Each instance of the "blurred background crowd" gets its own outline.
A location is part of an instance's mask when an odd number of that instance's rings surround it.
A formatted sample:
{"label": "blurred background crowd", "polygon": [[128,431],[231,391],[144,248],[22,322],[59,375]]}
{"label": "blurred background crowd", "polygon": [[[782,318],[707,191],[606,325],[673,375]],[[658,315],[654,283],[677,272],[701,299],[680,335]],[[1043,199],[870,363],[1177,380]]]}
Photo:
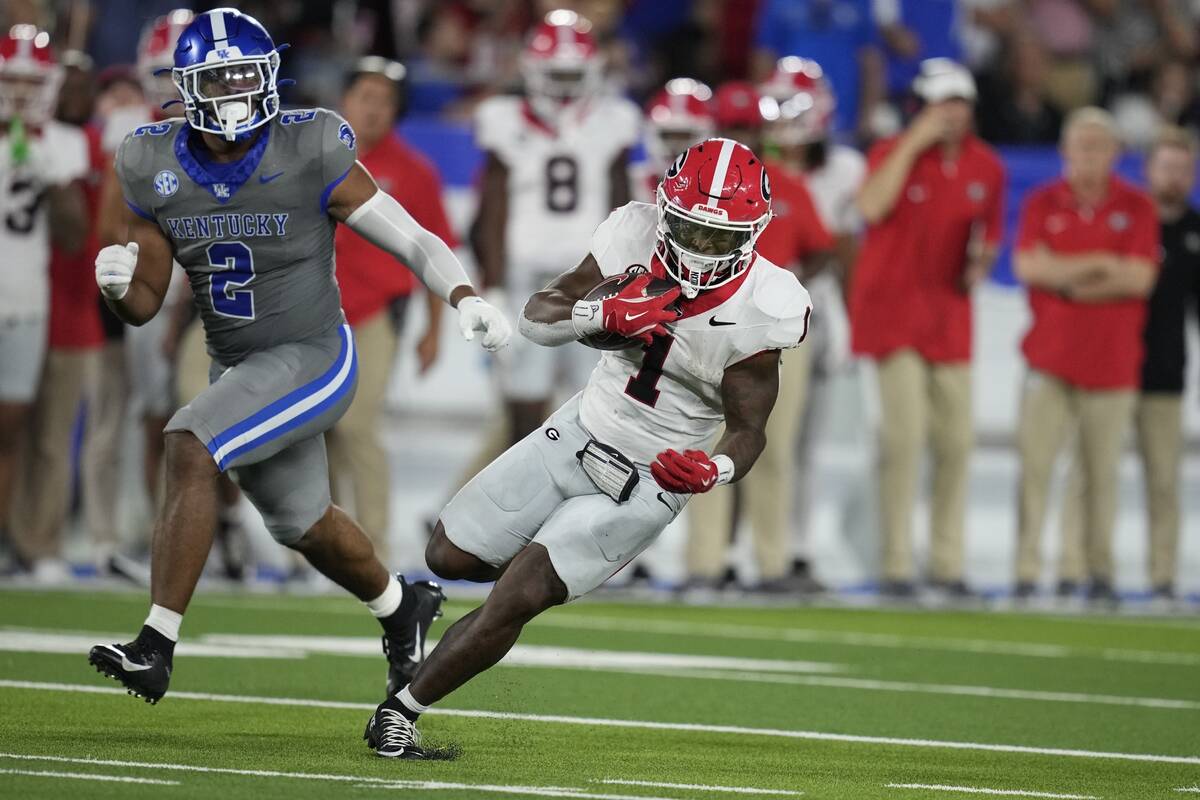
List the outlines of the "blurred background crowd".
{"label": "blurred background crowd", "polygon": [[[1192,610],[1200,587],[1200,469],[1189,452],[1199,426],[1193,330],[1200,289],[1200,219],[1191,208],[1200,117],[1200,2],[1177,0],[253,0],[239,4],[283,43],[284,105],[338,108],[359,134],[359,156],[420,222],[453,244],[514,316],[544,276],[572,267],[607,210],[630,199],[653,202],[657,178],[677,151],[708,134],[736,137],[769,158],[777,215],[761,245],[769,259],[800,274],[815,298],[812,342],[789,358],[765,456],[744,483],[696,500],[658,545],[613,581],[705,599],[731,592],[789,600],[833,592],[923,602],[977,602],[980,597],[1110,607],[1121,599]],[[204,384],[207,364],[186,286],[149,332],[126,331],[98,302],[90,264],[97,248],[120,236],[100,211],[114,148],[134,126],[154,120],[174,89],[154,70],[170,65],[171,38],[188,19],[178,0],[6,0],[0,29],[30,24],[47,33],[63,75],[55,117],[86,132],[89,164],[80,184],[90,210],[86,243],[52,230],[47,348],[34,397],[0,397],[0,515],[9,580],[61,585],[98,576],[142,581],[165,419]],[[342,230],[338,239],[338,276],[364,368],[354,409],[331,435],[330,454],[341,496],[393,563],[419,569],[424,533],[442,501],[506,444],[538,426],[555,399],[578,389],[595,356],[574,345],[562,365],[525,346],[488,365],[441,334],[438,304],[407,302],[415,287],[380,254]],[[213,579],[319,589],[321,581],[271,546],[232,483],[225,490]],[[4,118],[4,182],[19,174],[12,115]],[[564,28],[584,36],[562,52],[534,35]],[[564,110],[599,97],[606,113]],[[0,274],[26,268],[1,251]],[[524,96],[525,122],[505,110]]]}

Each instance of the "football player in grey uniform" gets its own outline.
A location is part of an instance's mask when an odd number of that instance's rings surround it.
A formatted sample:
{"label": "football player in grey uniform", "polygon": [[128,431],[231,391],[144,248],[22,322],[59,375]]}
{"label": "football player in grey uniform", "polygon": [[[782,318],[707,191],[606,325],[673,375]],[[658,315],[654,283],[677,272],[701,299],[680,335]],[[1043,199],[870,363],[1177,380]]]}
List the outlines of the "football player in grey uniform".
{"label": "football player in grey uniform", "polygon": [[424,636],[444,599],[436,584],[409,584],[385,570],[361,528],[331,501],[323,434],[349,407],[356,385],[355,348],[334,277],[334,230],[340,221],[402,262],[433,292],[458,310],[461,330],[468,340],[479,334],[486,350],[503,348],[512,333],[503,316],[477,296],[459,262],[444,242],[419,226],[356,160],[354,131],[337,114],[323,109],[280,111],[277,85],[279,50],[257,20],[230,8],[201,13],[180,36],[172,76],[182,96],[186,117],[143,126],[128,136],[117,154],[116,167],[127,208],[128,244],[105,247],[96,258],[96,279],[111,309],[129,324],[142,325],[159,313],[175,259],[185,269],[204,325],[211,362],[210,387],[172,417],[165,430],[166,489],[152,544],[152,609],[135,641],[94,647],[88,659],[97,668],[152,704],[166,693],[181,622],[212,545],[218,474],[228,471],[258,510],[275,540],[300,552],[314,567],[359,598],[382,623],[389,688],[404,686],[424,655]]}

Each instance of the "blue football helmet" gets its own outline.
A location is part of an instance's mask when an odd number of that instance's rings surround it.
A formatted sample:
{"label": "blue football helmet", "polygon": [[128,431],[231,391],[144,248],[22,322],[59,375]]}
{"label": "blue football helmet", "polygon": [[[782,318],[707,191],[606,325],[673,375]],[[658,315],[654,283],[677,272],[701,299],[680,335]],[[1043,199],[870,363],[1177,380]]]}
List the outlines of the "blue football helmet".
{"label": "blue football helmet", "polygon": [[187,121],[194,129],[222,136],[229,142],[248,138],[253,130],[267,123],[278,114],[280,106],[277,77],[280,60],[279,51],[268,32],[256,19],[231,8],[219,8],[198,15],[180,35],[174,55],[174,65],[171,76],[182,97]]}

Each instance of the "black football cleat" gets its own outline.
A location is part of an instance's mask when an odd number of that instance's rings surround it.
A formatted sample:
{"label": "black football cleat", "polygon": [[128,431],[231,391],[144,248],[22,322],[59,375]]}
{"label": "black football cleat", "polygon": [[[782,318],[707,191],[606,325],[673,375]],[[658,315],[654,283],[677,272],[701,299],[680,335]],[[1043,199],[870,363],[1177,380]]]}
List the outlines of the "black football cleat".
{"label": "black football cleat", "polygon": [[386,695],[390,697],[410,683],[425,655],[425,644],[431,623],[442,616],[441,606],[446,598],[439,584],[427,580],[409,584],[398,574],[404,592],[412,592],[417,601],[415,608],[396,630],[386,631],[382,637],[382,648],[389,664]]}
{"label": "black football cleat", "polygon": [[130,695],[144,699],[148,704],[156,704],[167,692],[171,671],[171,659],[159,652],[134,642],[126,644],[102,644],[92,647],[88,657],[89,662],[100,672],[124,685]]}
{"label": "black football cleat", "polygon": [[421,746],[421,736],[414,723],[408,719],[399,711],[388,705],[398,702],[390,698],[379,706],[368,721],[363,737],[371,749],[380,757],[415,760],[427,758]]}

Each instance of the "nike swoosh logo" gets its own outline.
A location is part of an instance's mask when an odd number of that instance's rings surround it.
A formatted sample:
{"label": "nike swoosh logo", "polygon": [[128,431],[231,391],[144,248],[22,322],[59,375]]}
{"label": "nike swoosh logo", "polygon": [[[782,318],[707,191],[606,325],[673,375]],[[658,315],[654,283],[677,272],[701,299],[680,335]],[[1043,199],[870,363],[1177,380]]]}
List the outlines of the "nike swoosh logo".
{"label": "nike swoosh logo", "polygon": [[272,175],[259,175],[259,181],[262,185],[270,182],[283,175],[285,171],[281,171],[277,173]]}
{"label": "nike swoosh logo", "polygon": [[663,492],[658,492],[656,496],[659,501],[674,515],[677,511],[665,500]]}
{"label": "nike swoosh logo", "polygon": [[115,648],[108,648],[117,653],[121,653],[121,668],[128,672],[136,672],[150,669],[154,665],[150,664],[139,664],[129,661],[126,655]]}
{"label": "nike swoosh logo", "polygon": [[418,624],[412,652],[408,656],[409,660],[414,663],[420,663],[421,661],[420,655],[422,636],[421,626]]}
{"label": "nike swoosh logo", "polygon": [[637,319],[645,315],[650,312],[643,312],[636,314],[630,314],[626,311],[625,318],[626,321],[632,321]]}
{"label": "nike swoosh logo", "polygon": [[733,321],[720,321],[713,317],[708,320],[710,326],[729,326],[737,324]]}

